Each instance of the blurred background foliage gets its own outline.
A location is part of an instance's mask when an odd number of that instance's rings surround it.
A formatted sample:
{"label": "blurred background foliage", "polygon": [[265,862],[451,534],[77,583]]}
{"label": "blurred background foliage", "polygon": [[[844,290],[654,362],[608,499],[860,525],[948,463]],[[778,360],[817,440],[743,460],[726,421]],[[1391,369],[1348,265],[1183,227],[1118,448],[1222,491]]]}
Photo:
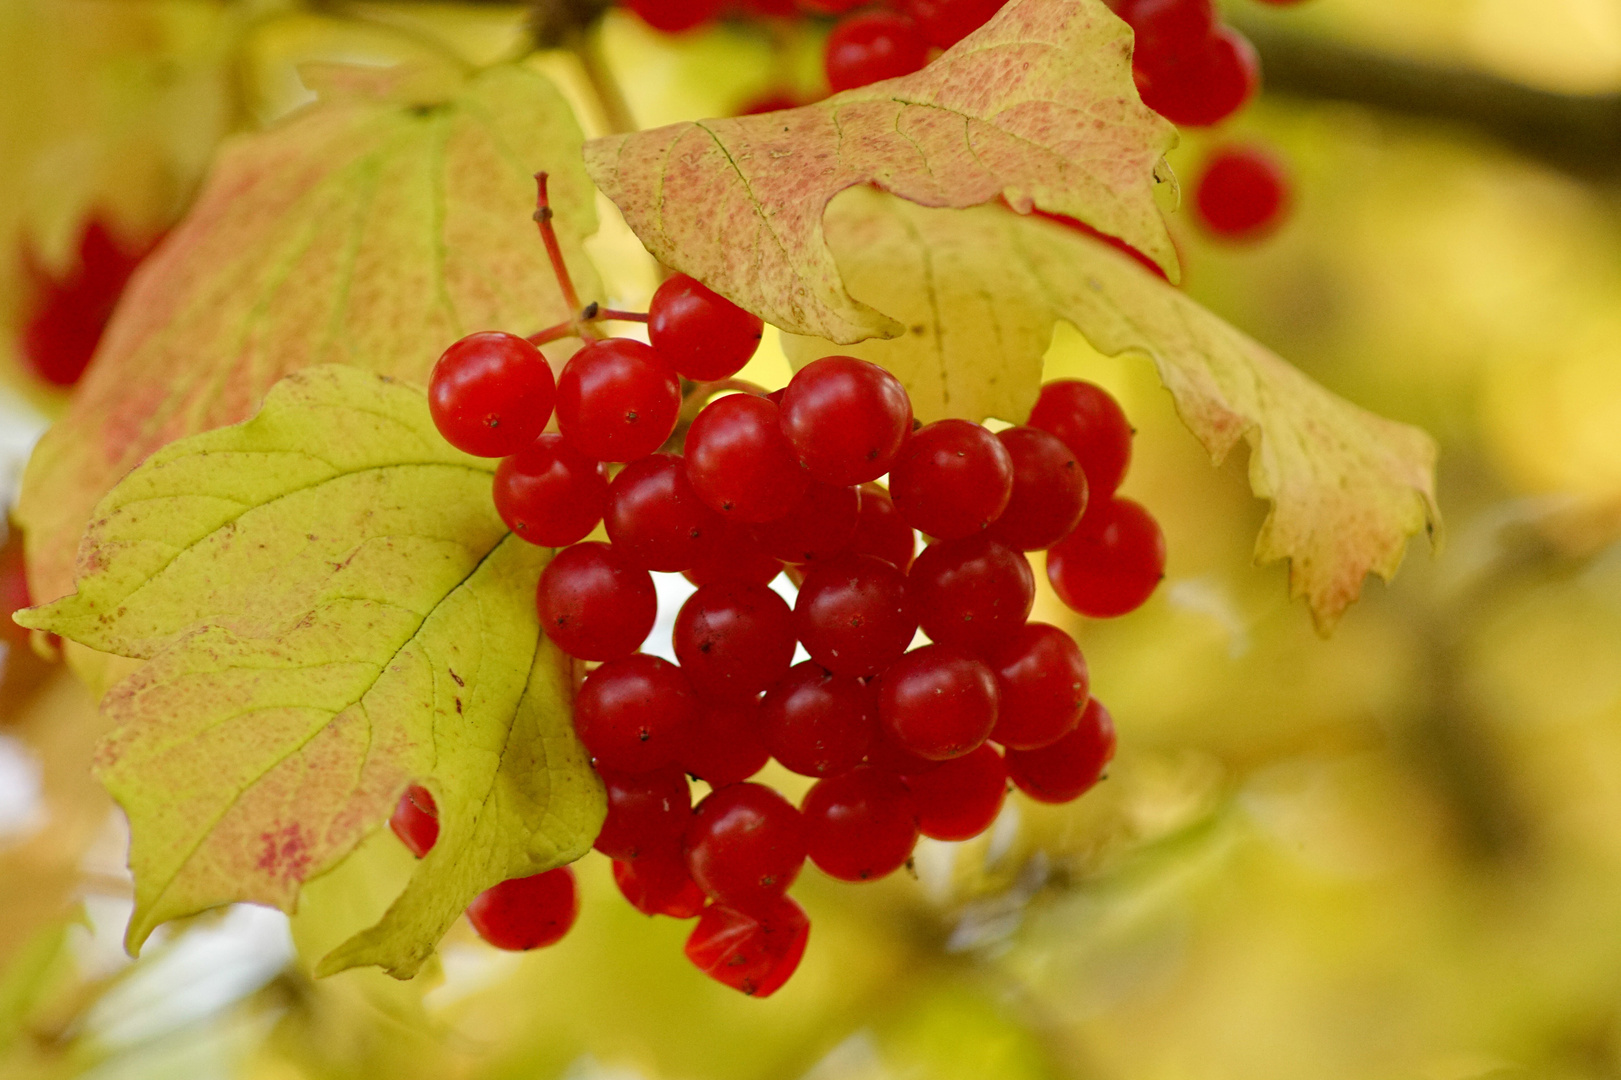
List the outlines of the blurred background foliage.
{"label": "blurred background foliage", "polygon": [[[383,908],[411,860],[386,833],[308,891],[298,918],[242,907],[171,926],[132,964],[118,947],[129,905],[121,820],[86,772],[101,725],[88,693],[10,634],[0,701],[0,1074],[10,1078],[671,1078],[1107,1078],[1111,1080],[1618,1077],[1621,1068],[1621,167],[1621,3],[1605,0],[1326,0],[1278,9],[1232,0],[1227,16],[1254,35],[1278,81],[1232,125],[1187,137],[1171,161],[1186,179],[1214,142],[1254,139],[1282,148],[1296,175],[1294,216],[1267,242],[1242,249],[1208,242],[1182,211],[1172,220],[1192,294],[1344,396],[1438,436],[1449,545],[1438,559],[1418,549],[1392,587],[1375,584],[1327,642],[1286,594],[1284,571],[1249,563],[1264,508],[1247,494],[1242,453],[1213,471],[1139,357],[1104,358],[1061,328],[1047,375],[1095,378],[1120,395],[1139,430],[1127,492],[1160,515],[1171,547],[1169,579],[1143,611],[1114,623],[1081,623],[1044,596],[1037,614],[1076,632],[1122,735],[1108,783],[1069,809],[1013,799],[990,835],[963,845],[923,842],[914,873],[858,889],[807,872],[798,890],[816,926],[801,973],[771,1001],[751,1001],[706,980],[680,956],[686,924],[646,920],[617,899],[600,856],[580,863],[586,906],[562,945],[533,955],[496,954],[458,927],[432,971],[408,985],[365,971],[312,982],[312,958]],[[63,272],[92,217],[132,244],[150,242],[181,215],[220,138],[272,122],[309,99],[296,71],[308,59],[474,66],[526,54],[525,12],[500,4],[159,0],[0,0],[0,320],[16,332],[42,270]],[[597,38],[528,57],[566,86],[589,129],[728,113],[769,92],[818,93],[816,30],[783,36],[732,24],[672,42],[615,13]],[[7,485],[61,396],[28,373],[12,332],[0,336],[0,447]],[[615,217],[592,246],[618,307],[646,302],[655,271]],[[780,383],[788,368],[768,343],[751,374]],[[624,100],[602,102],[589,85],[608,69]]]}

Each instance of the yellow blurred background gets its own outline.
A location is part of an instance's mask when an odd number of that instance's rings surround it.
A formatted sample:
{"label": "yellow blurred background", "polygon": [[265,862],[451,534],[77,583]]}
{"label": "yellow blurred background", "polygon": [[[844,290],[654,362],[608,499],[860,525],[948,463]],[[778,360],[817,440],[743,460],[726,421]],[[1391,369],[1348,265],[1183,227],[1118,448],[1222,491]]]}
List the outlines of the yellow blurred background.
{"label": "yellow blurred background", "polygon": [[[13,639],[0,691],[0,1077],[627,1079],[904,1078],[1138,1080],[1450,1080],[1621,1076],[1621,308],[1621,4],[1614,0],[1314,0],[1287,8],[1230,0],[1226,14],[1296,74],[1220,130],[1188,134],[1171,160],[1184,185],[1214,143],[1256,139],[1281,149],[1295,173],[1295,213],[1275,237],[1249,248],[1210,243],[1183,210],[1172,217],[1191,294],[1355,403],[1430,430],[1442,444],[1440,493],[1450,538],[1435,559],[1419,540],[1392,586],[1374,582],[1327,642],[1286,594],[1284,571],[1249,558],[1265,508],[1248,494],[1243,453],[1213,470],[1141,358],[1099,356],[1072,330],[1056,334],[1046,375],[1090,377],[1117,393],[1139,431],[1126,492],[1159,515],[1170,543],[1168,579],[1143,611],[1107,624],[1075,619],[1044,594],[1037,615],[1074,631],[1121,734],[1108,782],[1069,808],[1013,800],[989,835],[963,845],[923,841],[914,874],[856,888],[807,871],[797,890],[815,924],[804,967],[777,997],[754,1002],[706,980],[680,955],[687,924],[642,918],[618,899],[600,855],[583,860],[584,914],[564,943],[532,955],[496,954],[459,926],[433,972],[408,985],[365,971],[312,982],[310,959],[383,906],[411,859],[386,833],[307,892],[298,918],[239,908],[173,926],[134,964],[118,948],[129,905],[120,820],[86,773],[100,724],[87,691]],[[0,0],[0,322],[18,327],[29,300],[19,250],[65,266],[84,219],[101,212],[132,236],[154,236],[180,215],[220,137],[270,123],[308,99],[295,69],[306,60],[483,64],[522,53],[524,11],[501,4],[163,0]],[[731,24],[672,42],[615,12],[586,54],[611,68],[639,125],[728,113],[773,88],[817,92],[816,34],[774,35]],[[62,399],[26,373],[10,333],[0,343],[0,483],[9,497],[28,446]],[[618,305],[645,303],[655,269],[613,216],[591,246]],[[586,92],[580,56],[562,50],[530,59],[564,83],[591,129],[608,122]],[[1348,55],[1364,82],[1314,83],[1314,63]],[[781,351],[768,345],[751,371],[763,383],[787,378]],[[1574,102],[1610,126],[1559,121]],[[1393,71],[1405,93],[1378,92]]]}

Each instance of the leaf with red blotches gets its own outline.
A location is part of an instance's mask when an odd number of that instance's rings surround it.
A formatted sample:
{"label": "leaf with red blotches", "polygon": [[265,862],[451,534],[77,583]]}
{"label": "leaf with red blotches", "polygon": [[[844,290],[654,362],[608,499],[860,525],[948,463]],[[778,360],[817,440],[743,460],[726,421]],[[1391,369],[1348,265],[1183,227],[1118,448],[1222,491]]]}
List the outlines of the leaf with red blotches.
{"label": "leaf with red blotches", "polygon": [[903,333],[903,324],[847,292],[822,231],[824,210],[839,192],[868,183],[925,207],[969,207],[1001,198],[1023,213],[1035,208],[1075,218],[1147,254],[1174,276],[1178,271],[1174,248],[1153,199],[1154,170],[1176,138],[1172,126],[1141,104],[1132,79],[1130,30],[1099,0],[1011,0],[996,17],[915,74],[840,93],[814,105],[766,115],[706,120],[595,140],[585,146],[587,168],[651,253],[783,329],[846,343]]}

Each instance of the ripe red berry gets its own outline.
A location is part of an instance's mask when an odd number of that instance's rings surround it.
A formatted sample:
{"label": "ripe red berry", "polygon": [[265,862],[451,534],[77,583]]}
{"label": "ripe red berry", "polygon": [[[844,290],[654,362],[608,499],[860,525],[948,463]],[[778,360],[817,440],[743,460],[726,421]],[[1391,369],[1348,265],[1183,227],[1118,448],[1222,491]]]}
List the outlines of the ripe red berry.
{"label": "ripe red berry", "polygon": [[700,500],[687,478],[684,459],[680,455],[654,454],[628,464],[608,487],[604,523],[615,548],[630,564],[655,572],[682,572],[697,566],[715,544],[724,524],[723,519]]}
{"label": "ripe red berry", "polygon": [[634,908],[646,915],[663,915],[679,919],[695,918],[703,911],[707,898],[687,872],[684,859],[679,852],[672,854],[649,855],[634,862],[614,860],[613,875],[620,892]]}
{"label": "ripe red berry", "polygon": [[1110,498],[1123,480],[1129,466],[1133,431],[1123,411],[1113,397],[1097,385],[1079,380],[1057,380],[1044,385],[1029,420],[1029,426],[1051,433],[1068,447],[1085,474],[1088,505],[1100,504]]}
{"label": "ripe red berry", "polygon": [[1045,550],[1073,531],[1083,514],[1088,496],[1086,474],[1071,450],[1060,439],[1046,431],[1026,426],[1004,430],[996,436],[1008,451],[1014,467],[1014,484],[1008,506],[988,530],[988,535],[1018,551]]}
{"label": "ripe red berry", "polygon": [[870,749],[865,763],[879,770],[908,777],[943,767],[943,762],[920,757],[897,742],[881,725]]}
{"label": "ripe red berry", "polygon": [[707,975],[754,998],[766,998],[780,988],[796,970],[808,942],[809,920],[802,908],[789,897],[779,897],[753,915],[718,903],[705,908],[684,949],[688,959]]}
{"label": "ripe red berry", "polygon": [[782,563],[762,549],[751,527],[740,523],[723,521],[721,532],[684,576],[695,585],[702,586],[728,581],[764,585],[770,583],[782,571]]}
{"label": "ripe red berry", "polygon": [[787,385],[781,403],[781,427],[798,460],[814,478],[827,484],[852,485],[872,481],[887,473],[911,432],[913,418],[910,399],[900,381],[878,365],[847,356],[830,356],[817,360],[799,371]]}
{"label": "ripe red berry", "polygon": [[980,652],[1018,632],[1031,612],[1035,596],[1035,578],[1024,555],[982,535],[937,542],[920,553],[907,577],[907,588],[924,633],[937,642]]}
{"label": "ripe red berry", "polygon": [[760,705],[756,700],[733,704],[703,703],[691,734],[682,766],[688,773],[716,788],[749,779],[769,762],[770,753],[761,736]]}
{"label": "ripe red berry", "polygon": [[752,699],[788,672],[795,646],[792,612],[781,596],[765,586],[734,582],[724,582],[702,587],[683,604],[674,622],[673,647],[695,692],[715,702],[744,702]]}
{"label": "ripe red berry", "polygon": [[838,15],[846,13],[867,5],[871,0],[797,0],[797,5],[800,10],[815,15]]}
{"label": "ripe red berry", "polygon": [[601,461],[625,462],[637,460],[659,449],[674,431],[681,405],[680,382],[673,368],[651,347],[633,339],[615,338],[585,344],[566,364],[557,385],[557,415],[560,432],[581,453]]}
{"label": "ripe red berry", "polygon": [[689,783],[680,768],[672,766],[640,774],[626,774],[607,769],[600,770],[607,797],[607,816],[593,846],[600,852],[615,860],[634,861],[645,856],[679,853],[685,830],[691,818],[691,799]]}
{"label": "ripe red berry", "polygon": [[71,386],[78,382],[92,358],[128,280],[157,242],[127,245],[116,238],[99,216],[88,221],[79,237],[76,262],[63,277],[42,265],[32,250],[25,250],[23,260],[37,298],[31,305],[21,337],[22,352],[35,374],[55,386]]}
{"label": "ripe red berry", "polygon": [[436,842],[439,832],[438,811],[431,793],[421,785],[411,785],[401,797],[389,821],[390,828],[395,834],[417,858],[423,858]]}
{"label": "ripe red berry", "polygon": [[518,453],[503,460],[497,470],[492,491],[496,508],[510,529],[521,538],[541,546],[564,547],[585,539],[601,520],[608,500],[608,483],[601,463],[578,454],[559,434],[545,433]]}
{"label": "ripe red berry", "polygon": [[979,835],[994,822],[1005,800],[1008,780],[1005,762],[992,746],[985,743],[967,755],[942,763],[930,771],[905,773],[904,780],[912,794],[921,833],[934,839],[948,841],[967,840]]}
{"label": "ripe red berry", "polygon": [[904,572],[910,567],[915,553],[916,537],[913,528],[901,518],[885,488],[875,483],[862,485],[860,511],[856,532],[849,546],[850,553],[870,555],[885,560]]}
{"label": "ripe red berry", "polygon": [[945,539],[967,536],[982,531],[1003,512],[1012,494],[1013,463],[1004,445],[983,426],[950,417],[927,425],[914,434],[897,458],[890,473],[890,496],[904,520],[927,535]]}
{"label": "ripe red berry", "polygon": [[549,946],[562,939],[575,922],[579,912],[579,898],[573,870],[565,866],[527,877],[507,880],[480,894],[467,908],[467,915],[474,928],[487,943],[504,950],[519,951]]}
{"label": "ripe red berry", "polygon": [[985,23],[1000,10],[1006,0],[905,0],[903,8],[920,26],[929,44],[941,48],[949,48]]}
{"label": "ripe red berry", "polygon": [[732,303],[686,274],[675,274],[656,290],[649,307],[648,331],[652,345],[682,377],[699,382],[725,379],[737,373],[755,353],[763,334],[763,320]]}
{"label": "ripe red berry", "polygon": [[1164,537],[1155,519],[1142,507],[1131,500],[1118,497],[1092,508],[1074,532],[1047,552],[1047,574],[1059,598],[1074,611],[1096,618],[1116,617],[1134,611],[1148,599],[1164,576],[1166,553]]}
{"label": "ripe red berry", "polygon": [[791,771],[807,776],[824,777],[847,772],[862,762],[877,731],[877,701],[873,689],[857,678],[832,674],[812,660],[797,665],[766,694],[761,706],[761,735],[775,760]]}
{"label": "ripe red berry", "polygon": [[890,667],[878,679],[881,722],[886,733],[907,750],[925,759],[941,761],[969,754],[988,738],[997,721],[998,701],[994,676],[987,666],[964,651],[951,646],[935,644],[911,651]]}
{"label": "ripe red berry", "polygon": [[794,0],[742,0],[741,7],[751,15],[767,17],[790,17],[796,15],[799,7]]}
{"label": "ripe red berry", "polygon": [[874,676],[901,657],[914,638],[918,623],[905,576],[891,564],[868,555],[844,555],[813,566],[802,581],[794,609],[794,624],[797,635],[814,661],[831,671],[852,676]]}
{"label": "ripe red berry", "polygon": [[806,823],[809,858],[824,872],[837,879],[855,882],[880,879],[904,865],[911,856],[919,835],[917,812],[906,784],[893,774],[866,767],[818,781],[803,798],[801,811]]}
{"label": "ripe red berry", "polygon": [[1216,30],[1216,13],[1211,0],[1137,0],[1122,12],[1122,17],[1134,28],[1134,57],[1152,57],[1170,50],[1197,48],[1205,42]]}
{"label": "ripe red berry", "polygon": [[846,550],[854,539],[860,516],[861,494],[856,487],[840,487],[813,482],[797,506],[782,518],[753,527],[763,550],[785,563],[804,564],[823,560]]}
{"label": "ripe red berry", "polygon": [[1006,755],[1007,772],[1016,786],[1034,799],[1048,803],[1065,803],[1077,798],[1096,784],[1115,752],[1116,736],[1111,716],[1094,698],[1088,704],[1076,729],[1051,745],[1035,750],[1009,750]]}
{"label": "ripe red berry", "polygon": [[1046,623],[1030,623],[1017,630],[986,654],[986,661],[996,675],[999,694],[999,720],[990,738],[1010,749],[1036,749],[1057,741],[1074,729],[1089,698],[1089,671],[1080,649],[1065,631]]}
{"label": "ripe red berry", "polygon": [[429,395],[430,412],[440,434],[455,447],[467,453],[487,457],[504,457],[523,450],[543,432],[552,414],[557,388],[551,368],[538,349],[523,338],[502,331],[474,333],[452,344],[437,361],[430,378]]}
{"label": "ripe red berry", "polygon": [[836,25],[827,42],[824,57],[824,66],[829,85],[835,93],[906,75],[921,69],[926,64],[928,45],[918,24],[907,16],[892,12],[876,11],[847,17]]}
{"label": "ripe red berry", "polygon": [[1253,97],[1260,83],[1259,61],[1252,45],[1233,28],[1219,25],[1211,35],[1196,43],[1140,53],[1134,56],[1134,75],[1143,103],[1174,123],[1186,126],[1212,126],[1237,112]]}
{"label": "ripe red berry", "polygon": [[694,29],[715,18],[723,8],[723,0],[625,0],[626,5],[653,29],[666,33],[679,33]]}
{"label": "ripe red berry", "polygon": [[771,788],[747,781],[715,790],[698,805],[686,837],[686,856],[689,872],[706,894],[719,903],[749,911],[769,911],[774,901],[782,896],[797,877],[806,856],[805,826],[798,811]]}
{"label": "ripe red berry", "polygon": [[579,738],[600,768],[628,773],[645,773],[678,763],[685,754],[698,711],[698,702],[679,667],[649,654],[637,654],[605,663],[587,676],[576,697],[575,724]]}
{"label": "ripe red berry", "polygon": [[564,652],[581,660],[606,660],[636,652],[651,631],[657,616],[657,597],[650,574],[629,564],[610,544],[588,541],[560,551],[542,573],[537,589],[537,607],[543,630]]}
{"label": "ripe red berry", "polygon": [[802,499],[810,481],[807,473],[799,466],[780,427],[778,405],[761,397],[738,393],[717,398],[706,405],[689,428],[686,445],[687,472],[694,488],[705,503],[728,518],[747,523],[763,523],[785,515]]}
{"label": "ripe red berry", "polygon": [[1200,222],[1211,233],[1224,239],[1239,241],[1259,239],[1273,230],[1285,215],[1289,198],[1289,181],[1285,169],[1274,155],[1255,147],[1225,147],[1210,156],[1195,184],[1194,207]]}

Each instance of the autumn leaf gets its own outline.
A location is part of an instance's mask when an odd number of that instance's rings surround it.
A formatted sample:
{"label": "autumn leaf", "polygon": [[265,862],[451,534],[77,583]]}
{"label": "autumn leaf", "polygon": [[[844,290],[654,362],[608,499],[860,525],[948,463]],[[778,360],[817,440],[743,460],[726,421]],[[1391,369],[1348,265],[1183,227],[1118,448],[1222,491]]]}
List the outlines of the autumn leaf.
{"label": "autumn leaf", "polygon": [[1251,489],[1274,504],[1256,544],[1258,561],[1289,560],[1291,594],[1305,597],[1320,628],[1327,630],[1358,594],[1369,571],[1389,579],[1399,566],[1409,535],[1440,526],[1434,491],[1435,444],[1423,431],[1366,412],[1330,393],[1124,254],[1061,224],[991,206],[968,210],[929,210],[870,190],[856,190],[833,202],[826,219],[827,233],[844,279],[859,298],[912,327],[902,338],[843,346],[811,338],[784,338],[796,367],[834,351],[856,355],[888,367],[906,384],[920,419],[954,416],[1024,421],[1039,390],[1042,360],[1058,318],[1073,323],[1097,350],[1110,355],[1134,350],[1151,356],[1184,421],[1218,463],[1242,439],[1249,442]]}
{"label": "autumn leaf", "polygon": [[345,90],[271,130],[227,143],[192,211],[136,276],[67,415],[43,438],[27,468],[17,514],[27,533],[31,584],[38,598],[60,597],[72,587],[73,550],[97,501],[127,472],[156,449],[182,436],[241,421],[257,407],[267,389],[290,370],[340,361],[421,383],[442,350],[465,332],[496,328],[526,333],[567,317],[558,288],[531,223],[535,171],[549,170],[565,255],[588,297],[597,287],[580,242],[596,228],[594,196],[579,160],[581,135],[567,103],[548,80],[518,67],[488,69],[436,105],[422,101],[420,84],[406,80],[407,101],[365,100],[361,78],[343,82],[327,67],[317,82]]}
{"label": "autumn leaf", "polygon": [[1002,197],[1021,212],[1035,207],[1076,218],[1145,252],[1174,276],[1178,269],[1174,248],[1153,200],[1153,169],[1177,138],[1171,126],[1140,103],[1131,77],[1131,31],[1099,0],[1013,0],[992,20],[916,74],[837,94],[813,106],[759,116],[707,120],[592,141],[585,148],[587,168],[651,253],[785,330],[845,343],[902,333],[903,325],[846,291],[823,234],[823,211],[838,192],[869,183],[925,207],[969,207]]}
{"label": "autumn leaf", "polygon": [[500,881],[566,863],[587,851],[605,814],[602,791],[573,732],[567,660],[540,634],[532,595],[547,554],[508,534],[489,497],[494,462],[462,455],[437,436],[422,392],[353,367],[328,364],[289,376],[271,391],[261,412],[245,424],[187,437],[154,454],[102,500],[84,540],[77,593],[17,618],[102,651],[149,661],[102,701],[113,729],[98,751],[96,770],[130,818],[137,903],[126,938],[133,952],[160,922],[240,899],[293,910],[301,884],[331,868],[386,819],[409,782],[427,785],[440,808],[440,838],[381,921],[342,945],[321,964],[323,974],[369,963],[410,978],[473,896]]}

